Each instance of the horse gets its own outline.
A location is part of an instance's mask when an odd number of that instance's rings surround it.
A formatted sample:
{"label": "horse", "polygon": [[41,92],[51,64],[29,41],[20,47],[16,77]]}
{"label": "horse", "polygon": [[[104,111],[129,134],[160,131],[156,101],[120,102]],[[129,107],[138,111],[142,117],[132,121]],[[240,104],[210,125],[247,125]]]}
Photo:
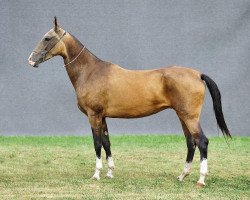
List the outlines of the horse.
{"label": "horse", "polygon": [[209,141],[204,134],[200,125],[200,116],[205,94],[206,85],[210,93],[213,101],[213,107],[217,123],[225,138],[227,137],[232,138],[225,121],[222,109],[221,99],[221,95],[217,85],[210,77],[198,71],[189,68],[178,66],[172,66],[151,70],[128,70],[123,68],[116,64],[99,59],[71,34],[59,26],[56,17],[54,19],[54,27],[46,33],[29,56],[28,62],[31,66],[36,67],[41,63],[55,56],[61,56],[64,61],[64,65],[76,93],[78,107],[88,118],[92,130],[93,140],[96,156],[95,172],[92,178],[98,180],[100,179],[100,171],[102,167],[101,149],[104,148],[108,167],[107,178],[113,178],[114,163],[111,152],[108,128],[105,118],[138,118],[148,116],[169,108],[174,109],[181,123],[186,140],[187,148],[187,154],[186,159],[182,173],[176,178],[182,182],[190,172],[196,147],[197,145],[200,152],[200,176],[196,184],[201,187],[205,186],[205,178],[208,173],[207,152]]}

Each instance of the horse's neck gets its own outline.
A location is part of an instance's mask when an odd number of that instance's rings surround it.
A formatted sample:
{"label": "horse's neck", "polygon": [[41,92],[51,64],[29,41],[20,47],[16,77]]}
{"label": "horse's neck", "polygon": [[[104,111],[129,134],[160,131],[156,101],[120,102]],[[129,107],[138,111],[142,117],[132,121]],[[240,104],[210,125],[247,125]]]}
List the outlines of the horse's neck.
{"label": "horse's neck", "polygon": [[77,87],[79,80],[84,83],[86,77],[90,74],[92,70],[98,67],[98,63],[99,59],[96,57],[76,39],[72,36],[69,41],[65,44],[67,50],[67,54],[64,58],[64,61],[67,72],[70,79],[75,89],[78,89],[75,87]]}

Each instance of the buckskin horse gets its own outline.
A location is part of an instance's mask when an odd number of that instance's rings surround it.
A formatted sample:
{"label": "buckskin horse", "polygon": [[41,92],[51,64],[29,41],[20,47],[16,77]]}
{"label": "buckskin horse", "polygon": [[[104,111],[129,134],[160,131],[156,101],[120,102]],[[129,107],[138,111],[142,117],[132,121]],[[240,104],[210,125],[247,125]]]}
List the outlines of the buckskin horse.
{"label": "buckskin horse", "polygon": [[106,118],[137,118],[151,115],[168,108],[174,109],[181,123],[186,140],[187,146],[187,156],[183,171],[177,179],[182,182],[186,176],[190,173],[193,157],[197,145],[200,152],[200,175],[197,186],[205,186],[205,177],[208,173],[207,160],[207,150],[209,141],[202,131],[200,124],[200,116],[205,94],[205,83],[210,92],[213,102],[214,111],[218,125],[224,136],[231,137],[223,116],[220,92],[215,82],[206,75],[192,69],[176,66],[167,67],[153,70],[128,70],[112,63],[100,60],[72,35],[58,26],[56,16],[54,22],[54,26],[51,30],[47,32],[31,54],[28,59],[29,64],[36,68],[41,63],[55,56],[63,56],[65,67],[76,93],[78,107],[88,118],[90,123],[93,135],[94,146],[96,154],[96,165],[95,172],[92,178],[100,180],[100,171],[102,167],[101,148],[104,147],[108,164],[108,168],[107,177],[113,178],[113,174],[114,164],[111,152],[109,136]]}

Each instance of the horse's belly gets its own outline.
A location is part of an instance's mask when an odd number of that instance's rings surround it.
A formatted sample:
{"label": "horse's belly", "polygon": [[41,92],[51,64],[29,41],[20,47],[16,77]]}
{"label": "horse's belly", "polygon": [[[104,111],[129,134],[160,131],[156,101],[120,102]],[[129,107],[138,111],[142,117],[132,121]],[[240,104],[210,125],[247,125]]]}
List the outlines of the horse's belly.
{"label": "horse's belly", "polygon": [[148,116],[154,114],[163,110],[169,107],[169,105],[165,102],[142,102],[139,104],[130,100],[129,102],[122,104],[117,103],[117,104],[114,105],[109,107],[106,111],[106,115],[107,117],[118,118],[136,118]]}

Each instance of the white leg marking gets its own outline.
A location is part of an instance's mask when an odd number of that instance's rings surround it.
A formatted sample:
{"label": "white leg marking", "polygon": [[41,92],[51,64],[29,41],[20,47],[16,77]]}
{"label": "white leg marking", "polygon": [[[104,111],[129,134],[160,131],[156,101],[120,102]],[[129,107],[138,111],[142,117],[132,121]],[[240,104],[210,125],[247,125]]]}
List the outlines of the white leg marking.
{"label": "white leg marking", "polygon": [[108,160],[108,167],[112,169],[116,166],[114,166],[113,158],[112,157],[108,157],[107,162]]}
{"label": "white leg marking", "polygon": [[109,157],[107,158],[108,164],[109,169],[106,175],[107,177],[112,178],[113,178],[113,174],[112,173],[115,166],[114,165],[113,158],[111,157]]}
{"label": "white leg marking", "polygon": [[206,175],[208,173],[207,160],[208,159],[203,159],[200,164],[200,173]]}
{"label": "white leg marking", "polygon": [[98,170],[102,169],[103,165],[102,167],[102,161],[101,157],[100,160],[97,156],[96,159],[96,169],[100,169]]}
{"label": "white leg marking", "polygon": [[192,162],[188,163],[185,163],[183,171],[181,175],[176,178],[180,181],[183,181],[186,176],[189,175],[189,174],[191,170]]}
{"label": "white leg marking", "polygon": [[102,161],[101,157],[100,160],[97,156],[96,158],[96,169],[94,175],[93,174],[92,179],[100,180],[100,171],[102,168]]}
{"label": "white leg marking", "polygon": [[197,183],[197,184],[205,186],[205,177],[208,173],[207,160],[208,159],[203,159],[200,164],[200,177]]}

